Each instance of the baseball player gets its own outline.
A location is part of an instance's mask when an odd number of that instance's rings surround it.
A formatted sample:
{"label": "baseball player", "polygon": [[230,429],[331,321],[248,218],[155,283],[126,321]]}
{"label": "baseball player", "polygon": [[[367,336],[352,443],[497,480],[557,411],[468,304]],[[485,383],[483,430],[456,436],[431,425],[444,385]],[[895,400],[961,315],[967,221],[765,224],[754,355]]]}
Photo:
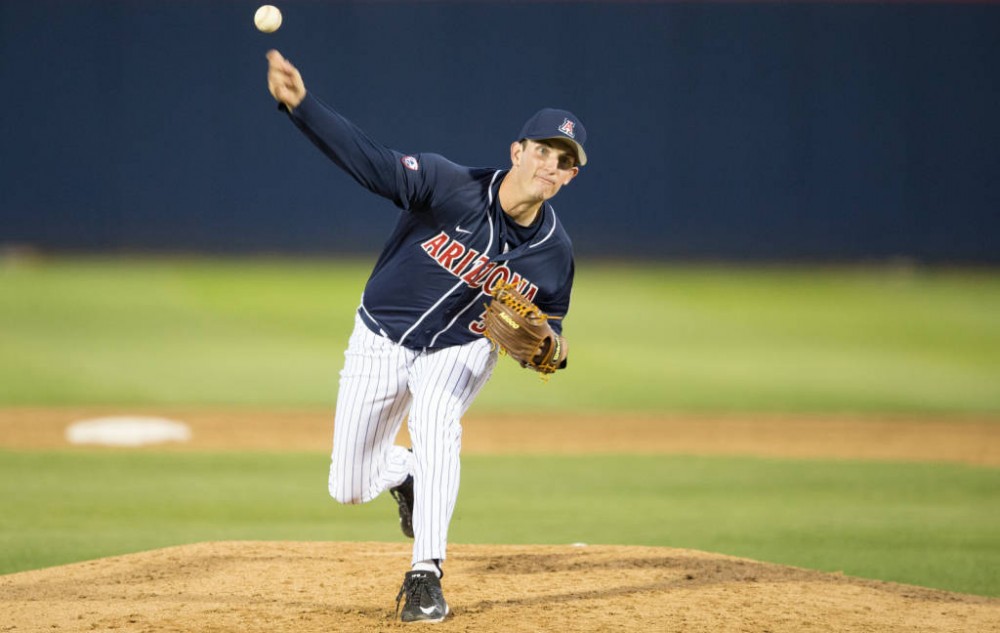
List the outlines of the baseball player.
{"label": "baseball player", "polygon": [[[499,285],[512,284],[548,314],[562,318],[568,312],[574,269],[571,243],[549,200],[574,179],[586,162],[584,125],[570,112],[545,108],[530,118],[510,149],[510,169],[483,169],[460,166],[436,154],[404,154],[381,145],[306,90],[300,72],[275,50],[268,52],[268,89],[293,123],[329,158],[365,188],[394,202],[402,211],[364,289],[340,374],[328,491],[340,504],[366,503],[387,489],[397,502],[402,531],[414,540],[411,571],[406,573],[396,604],[405,596],[401,621],[442,621],[450,612],[441,587],[449,524],[457,499],[460,472],[461,418],[489,378],[497,360],[496,348],[482,335],[484,308]],[[405,417],[408,421],[411,449],[393,444]],[[564,349],[561,320],[551,323]]]}

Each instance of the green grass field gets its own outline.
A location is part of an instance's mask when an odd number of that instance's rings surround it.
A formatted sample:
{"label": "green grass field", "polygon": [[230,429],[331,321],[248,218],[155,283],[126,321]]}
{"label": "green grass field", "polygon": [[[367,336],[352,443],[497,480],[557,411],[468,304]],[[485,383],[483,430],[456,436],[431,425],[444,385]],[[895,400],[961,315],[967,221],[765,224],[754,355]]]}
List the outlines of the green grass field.
{"label": "green grass field", "polygon": [[[987,595],[1000,595],[996,571],[1000,566],[999,506],[1000,470],[940,465],[681,457],[604,455],[581,457],[469,456],[463,462],[463,493],[452,524],[451,540],[461,543],[567,544],[636,544],[692,548],[817,569]],[[28,453],[0,452],[0,573],[192,542],[238,539],[339,541],[344,540],[404,541],[395,521],[395,504],[387,496],[365,506],[340,507],[325,494],[327,456],[314,454]]]}
{"label": "green grass field", "polygon": [[[571,369],[545,384],[505,362],[476,405],[476,411],[643,411],[980,413],[993,416],[1000,412],[1000,281],[997,272],[875,268],[758,268],[580,263],[572,313],[565,326],[572,345]],[[451,531],[454,542],[644,544],[695,548],[775,562],[992,596],[1000,594],[1000,472],[996,469],[950,465],[660,456],[595,455],[570,457],[468,456],[463,462],[463,492]],[[332,407],[343,349],[369,265],[355,262],[80,258],[0,265],[0,405],[215,405],[255,407]],[[120,451],[0,452],[0,573],[190,542],[224,539],[327,540],[398,540],[391,499],[351,508],[337,506],[325,495],[327,456],[307,454],[132,453]]]}
{"label": "green grass field", "polygon": [[[1000,275],[993,272],[934,271],[866,268],[853,269],[644,266],[581,261],[566,330],[572,349],[571,369],[544,386],[505,362],[476,405],[481,410],[536,408],[563,410],[998,412],[1000,402]],[[212,404],[258,406],[329,405],[333,399],[344,347],[370,264],[255,260],[77,259],[0,267],[0,404]]]}

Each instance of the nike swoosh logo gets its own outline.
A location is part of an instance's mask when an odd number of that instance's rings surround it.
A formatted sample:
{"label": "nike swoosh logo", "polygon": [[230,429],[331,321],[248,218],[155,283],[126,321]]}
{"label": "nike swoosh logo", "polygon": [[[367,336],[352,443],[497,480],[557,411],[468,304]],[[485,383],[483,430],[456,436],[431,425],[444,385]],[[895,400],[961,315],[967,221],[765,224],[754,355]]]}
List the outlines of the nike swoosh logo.
{"label": "nike swoosh logo", "polygon": [[420,609],[425,615],[429,615],[435,612],[437,608],[435,607],[426,608],[421,606]]}
{"label": "nike swoosh logo", "polygon": [[472,234],[471,230],[464,229],[459,225],[458,224],[455,228],[456,232],[467,234]]}

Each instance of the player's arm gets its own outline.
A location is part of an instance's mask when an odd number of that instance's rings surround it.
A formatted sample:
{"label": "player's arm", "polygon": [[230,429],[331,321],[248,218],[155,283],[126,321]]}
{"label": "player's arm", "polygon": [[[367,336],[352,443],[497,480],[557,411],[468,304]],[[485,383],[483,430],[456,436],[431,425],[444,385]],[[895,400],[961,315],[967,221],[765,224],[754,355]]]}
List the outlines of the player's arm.
{"label": "player's arm", "polygon": [[330,159],[365,188],[392,201],[402,209],[408,210],[420,204],[428,197],[426,168],[419,173],[405,166],[404,155],[377,142],[340,114],[307,92],[298,70],[276,50],[267,54],[269,64],[268,77],[269,89],[274,97],[288,113],[295,125]]}
{"label": "player's arm", "polygon": [[566,369],[568,358],[568,342],[563,333],[563,318],[568,313],[571,293],[575,271],[575,265],[571,258],[569,265],[569,271],[565,282],[558,292],[552,297],[547,299],[539,299],[539,308],[552,317],[559,317],[548,320],[548,322],[553,331],[559,339],[563,352],[566,356],[556,369]]}

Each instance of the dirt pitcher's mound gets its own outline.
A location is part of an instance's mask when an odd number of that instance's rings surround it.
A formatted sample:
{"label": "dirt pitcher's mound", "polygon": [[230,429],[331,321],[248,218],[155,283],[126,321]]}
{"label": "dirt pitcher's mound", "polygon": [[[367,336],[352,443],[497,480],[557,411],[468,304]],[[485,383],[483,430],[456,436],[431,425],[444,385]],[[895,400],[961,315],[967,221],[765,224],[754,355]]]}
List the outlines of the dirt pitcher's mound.
{"label": "dirt pitcher's mound", "polygon": [[[546,631],[807,632],[1000,632],[1000,600],[859,579],[693,551],[653,547],[453,545],[443,586],[454,614],[435,631]],[[226,542],[183,546],[0,577],[0,631],[92,631],[282,633],[391,630],[427,626],[401,624],[394,619],[395,598],[409,558],[409,544],[363,543]]]}

